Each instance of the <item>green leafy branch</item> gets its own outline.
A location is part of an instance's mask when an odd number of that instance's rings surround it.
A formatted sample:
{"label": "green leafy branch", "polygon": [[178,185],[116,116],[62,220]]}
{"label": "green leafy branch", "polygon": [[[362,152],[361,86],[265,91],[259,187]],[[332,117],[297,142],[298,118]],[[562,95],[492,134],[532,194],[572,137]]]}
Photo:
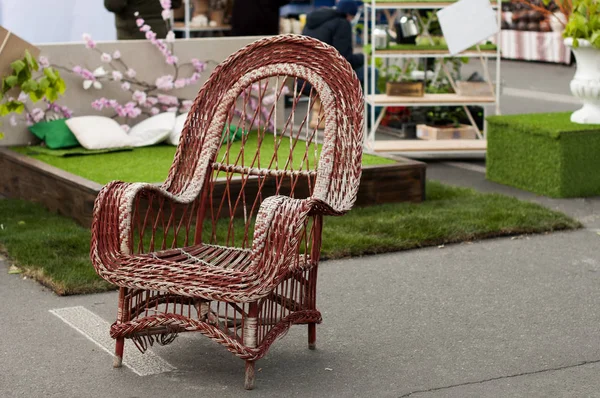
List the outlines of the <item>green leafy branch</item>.
{"label": "green leafy branch", "polygon": [[573,9],[566,25],[563,35],[564,37],[573,39],[573,46],[578,48],[580,39],[589,41],[596,48],[600,49],[600,12],[599,8],[600,4],[598,0],[573,0]]}
{"label": "green leafy branch", "polygon": [[7,97],[8,92],[15,88],[19,88],[24,93],[35,103],[44,99],[51,103],[55,102],[66,90],[66,85],[57,69],[50,67],[42,68],[44,74],[34,77],[34,72],[40,71],[40,65],[30,53],[26,50],[24,58],[11,63],[12,73],[2,79],[2,101],[0,104],[0,116],[5,116],[11,113],[21,114],[27,108],[22,98],[15,99],[12,97]]}
{"label": "green leafy branch", "polygon": [[466,115],[462,107],[435,107],[429,109],[426,115],[427,117],[427,124],[436,126],[439,125],[451,125],[454,127],[459,127],[461,119],[463,119]]}
{"label": "green leafy branch", "polygon": [[402,66],[394,64],[386,66],[382,66],[380,69],[380,75],[385,81],[396,82],[412,82],[416,81],[412,77],[412,72],[417,69],[417,65],[414,59],[407,59]]}

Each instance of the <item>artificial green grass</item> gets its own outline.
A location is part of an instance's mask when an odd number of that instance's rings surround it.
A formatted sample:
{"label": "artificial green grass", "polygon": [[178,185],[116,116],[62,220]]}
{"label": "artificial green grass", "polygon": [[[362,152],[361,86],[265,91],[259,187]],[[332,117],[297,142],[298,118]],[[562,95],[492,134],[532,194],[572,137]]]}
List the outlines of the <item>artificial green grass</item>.
{"label": "artificial green grass", "polygon": [[82,227],[75,223],[72,219],[49,212],[40,205],[21,200],[3,199],[0,203],[0,244],[14,262],[18,266],[24,271],[25,275],[32,277],[61,295],[91,293],[112,290],[113,286],[98,277],[89,260],[90,230]]}
{"label": "artificial green grass", "polygon": [[540,135],[555,139],[559,139],[563,136],[578,132],[596,132],[600,130],[600,125],[574,123],[570,121],[571,112],[558,112],[556,113],[520,114],[516,115],[503,115],[489,116],[487,119],[489,123],[493,123],[496,126],[504,126],[520,130],[527,134]]}
{"label": "artificial green grass", "polygon": [[165,180],[173,160],[176,148],[168,145],[159,145],[150,147],[136,148],[132,151],[106,153],[99,155],[60,157],[44,154],[33,153],[26,147],[11,148],[16,151],[71,173],[103,185],[113,180],[119,180],[127,182],[161,182]]}
{"label": "artificial green grass", "polygon": [[[105,184],[114,180],[119,180],[127,182],[146,182],[155,183],[162,182],[166,179],[176,151],[176,147],[167,145],[158,145],[149,147],[136,148],[132,151],[107,153],[96,155],[62,157],[41,153],[37,153],[29,147],[14,147],[13,150],[39,160],[56,167],[100,184]],[[269,163],[275,150],[273,140],[265,139],[261,146],[261,166],[266,167]],[[372,155],[363,154],[363,165],[377,165],[392,164],[396,162],[390,159]],[[245,145],[246,163],[250,163],[253,158],[247,154],[255,154],[257,146],[257,134],[250,134]],[[296,166],[300,166],[306,149],[304,142],[298,142],[293,153],[293,158]],[[280,162],[284,161],[289,153],[289,144],[284,141],[279,148]],[[238,141],[232,144],[230,154],[238,154],[242,143]]]}
{"label": "artificial green grass", "polygon": [[[331,259],[402,250],[500,236],[579,228],[580,224],[563,214],[532,203],[497,194],[483,194],[470,189],[451,187],[432,181],[427,182],[427,201],[420,204],[404,203],[383,205],[354,209],[342,217],[327,217],[324,223],[322,257]],[[0,201],[0,243],[15,263],[28,275],[32,276],[61,295],[78,294],[105,291],[115,288],[97,277],[88,259],[90,236],[89,230],[79,226],[72,220],[49,212],[38,205],[24,201],[6,199]],[[239,228],[236,232],[244,234]]]}
{"label": "artificial green grass", "polygon": [[583,197],[600,195],[600,134],[600,125],[586,125],[569,122],[571,113],[561,113],[529,114],[488,117],[487,152],[487,176],[489,180],[512,186],[546,196],[562,198],[569,197]]}

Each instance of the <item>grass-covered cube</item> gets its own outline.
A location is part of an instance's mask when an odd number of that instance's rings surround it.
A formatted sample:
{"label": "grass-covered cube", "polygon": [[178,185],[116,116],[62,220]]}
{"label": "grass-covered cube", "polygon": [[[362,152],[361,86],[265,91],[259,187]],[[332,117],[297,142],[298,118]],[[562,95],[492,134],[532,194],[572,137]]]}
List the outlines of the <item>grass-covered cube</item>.
{"label": "grass-covered cube", "polygon": [[575,124],[570,121],[571,112],[563,113],[529,114],[488,117],[487,152],[487,178],[492,181],[512,186],[550,197],[583,197],[600,195],[600,125]]}

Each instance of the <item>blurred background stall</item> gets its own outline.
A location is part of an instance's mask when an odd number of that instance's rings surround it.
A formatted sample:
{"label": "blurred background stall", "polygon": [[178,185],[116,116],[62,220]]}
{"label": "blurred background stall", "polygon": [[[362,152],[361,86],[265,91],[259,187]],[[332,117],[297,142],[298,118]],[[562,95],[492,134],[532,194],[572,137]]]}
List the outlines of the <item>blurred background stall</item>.
{"label": "blurred background stall", "polygon": [[116,33],[114,15],[107,11],[104,7],[103,1],[77,0],[61,0],[57,1],[39,0],[0,0],[0,25],[13,32],[28,41],[36,44],[47,43],[60,43],[80,41],[83,33],[88,33],[97,40],[116,40]]}

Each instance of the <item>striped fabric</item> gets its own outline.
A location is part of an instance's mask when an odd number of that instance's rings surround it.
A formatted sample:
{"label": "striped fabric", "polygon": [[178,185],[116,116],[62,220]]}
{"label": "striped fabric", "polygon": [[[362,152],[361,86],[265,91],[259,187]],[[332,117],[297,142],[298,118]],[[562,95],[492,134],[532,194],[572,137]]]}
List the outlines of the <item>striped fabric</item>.
{"label": "striped fabric", "polygon": [[[501,30],[501,49],[502,57],[506,59],[537,61],[541,61],[553,63],[571,64],[571,50],[565,46],[563,41],[562,32],[539,32],[531,31]],[[495,43],[496,37],[490,39]]]}

